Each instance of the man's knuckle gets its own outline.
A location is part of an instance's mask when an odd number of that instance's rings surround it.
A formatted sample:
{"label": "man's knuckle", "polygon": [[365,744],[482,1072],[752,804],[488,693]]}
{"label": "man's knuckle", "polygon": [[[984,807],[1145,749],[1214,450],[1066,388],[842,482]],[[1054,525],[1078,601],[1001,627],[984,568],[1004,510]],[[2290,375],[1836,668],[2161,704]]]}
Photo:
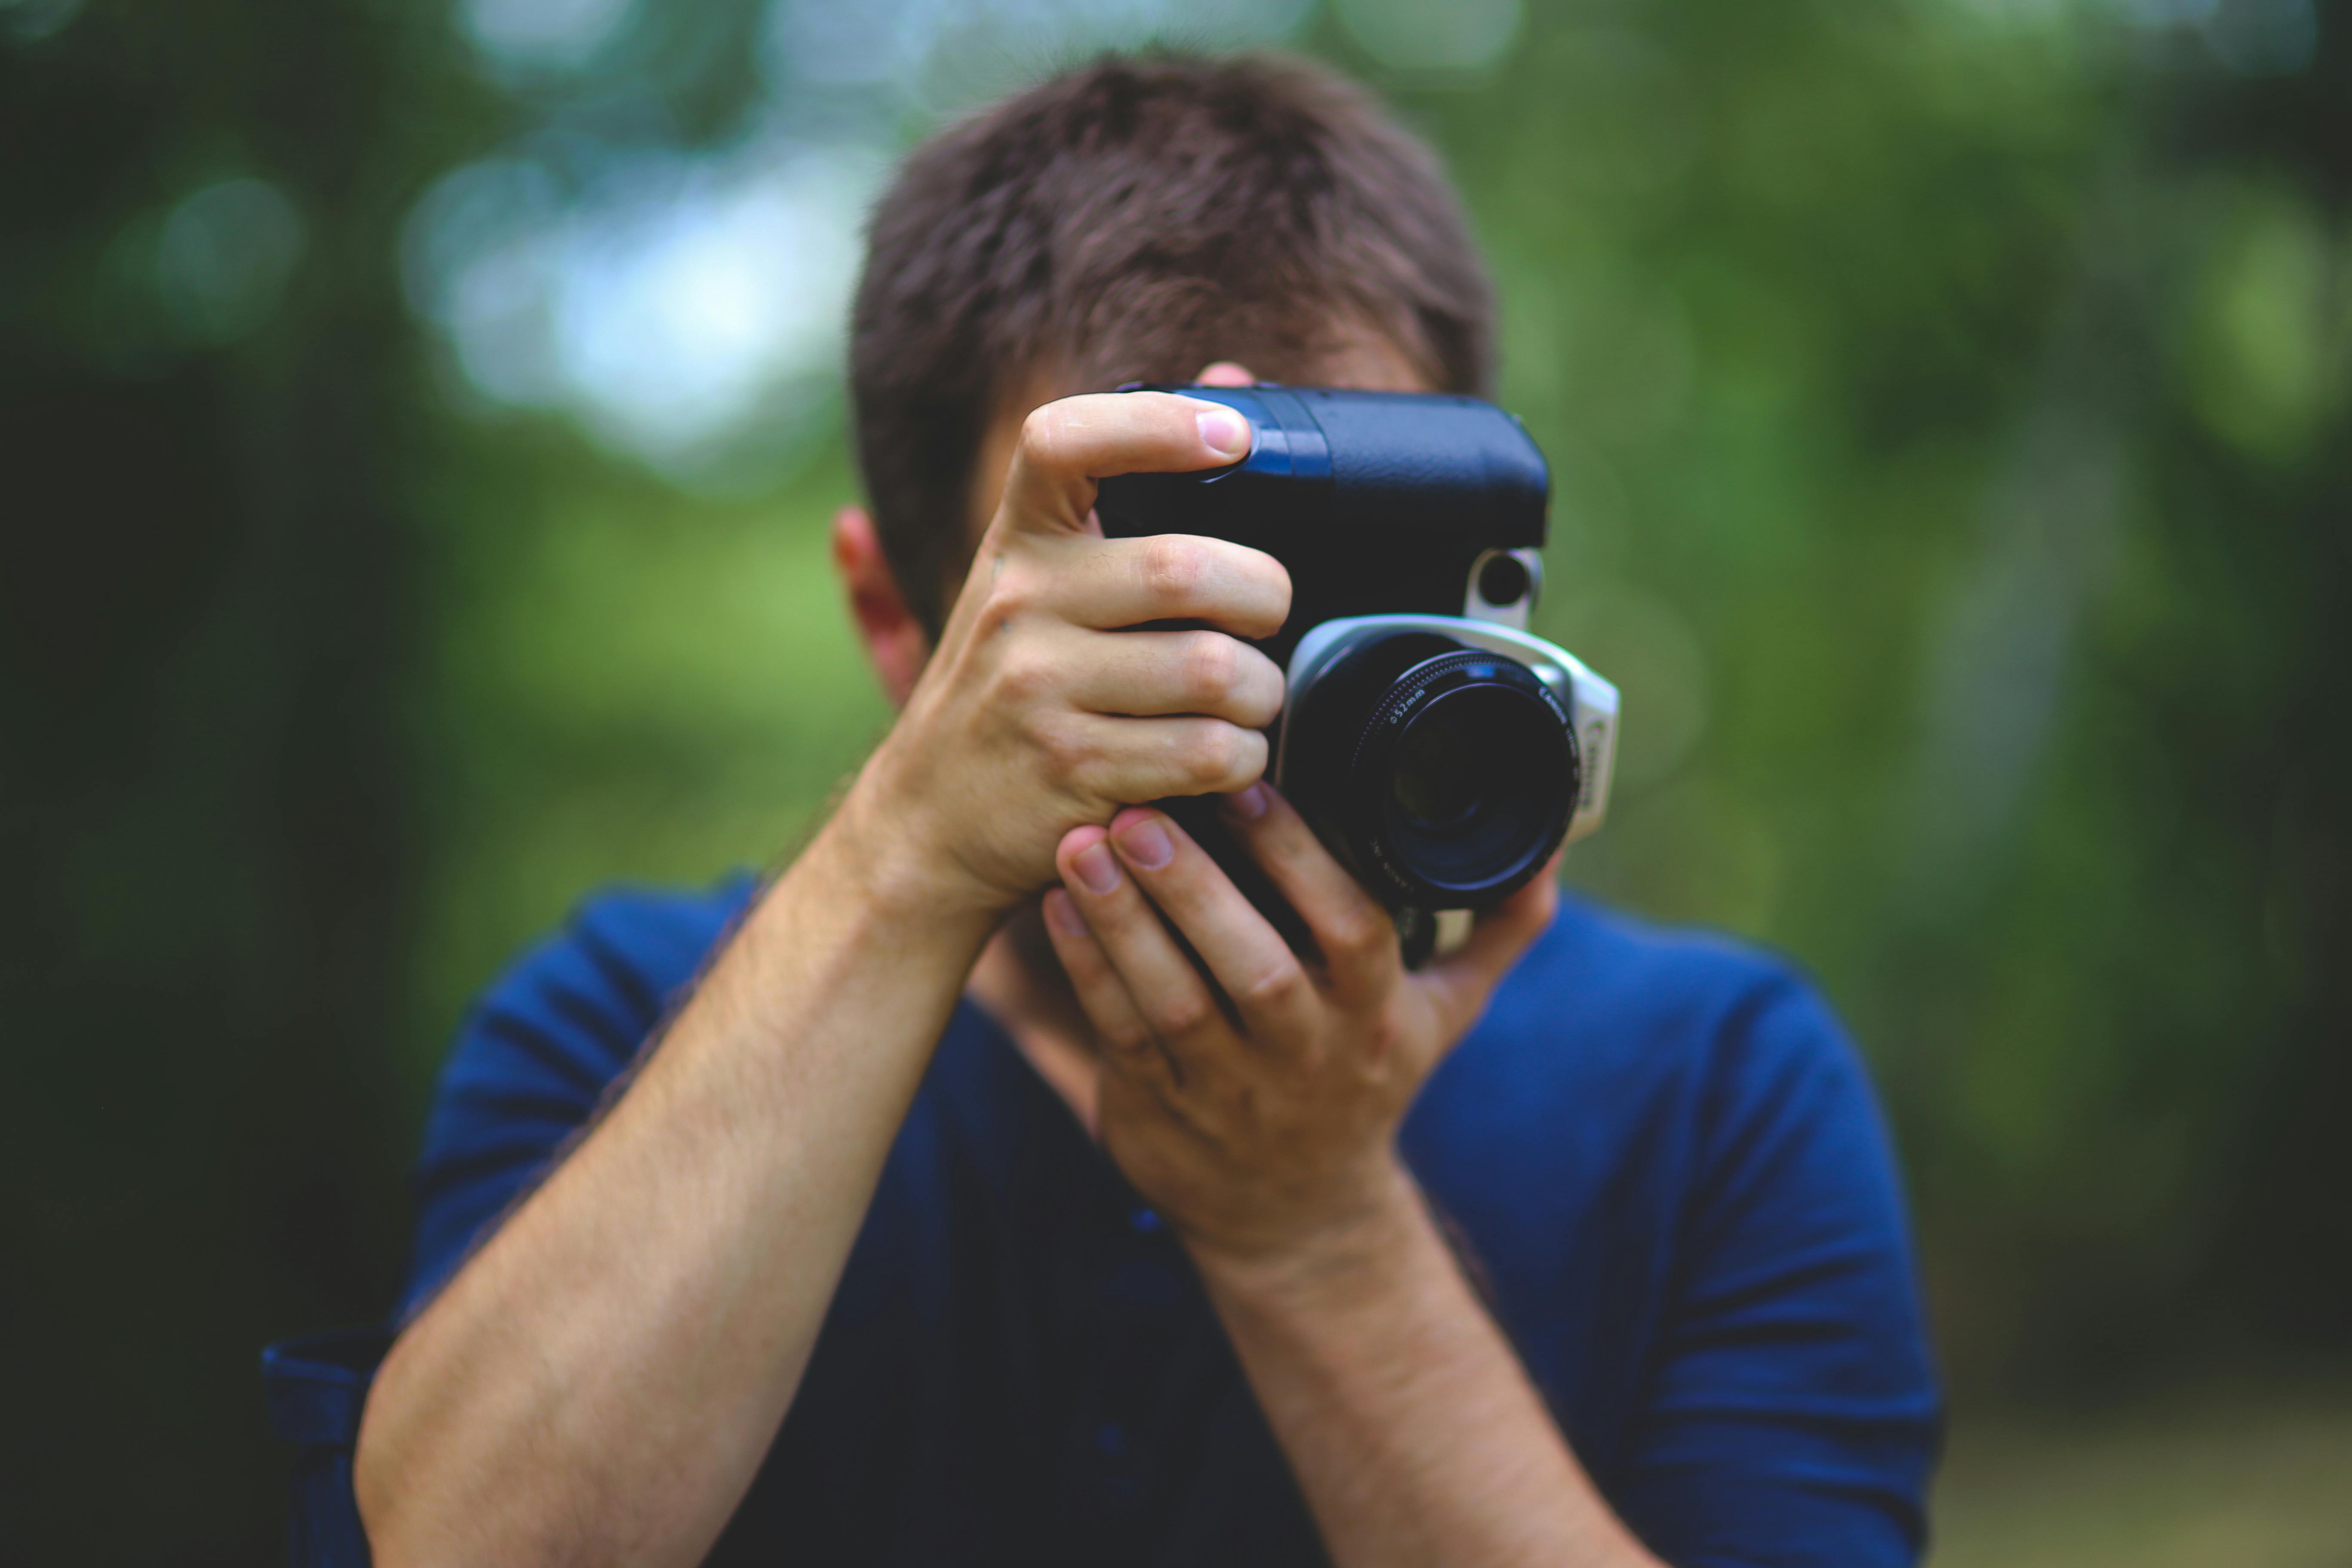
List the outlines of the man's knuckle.
{"label": "man's knuckle", "polygon": [[1153,598],[1165,608],[1179,608],[1191,604],[1207,571],[1206,552],[1201,542],[1182,535],[1159,535],[1149,541],[1142,559],[1147,585]]}
{"label": "man's knuckle", "polygon": [[1032,552],[1006,552],[999,555],[989,586],[990,603],[1020,613],[1034,608],[1044,599],[1050,573]]}
{"label": "man's knuckle", "polygon": [[1304,973],[1296,964],[1285,963],[1272,968],[1247,982],[1237,994],[1237,999],[1253,1006],[1277,1009],[1292,1002],[1299,995],[1306,983]]}
{"label": "man's knuckle", "polygon": [[1029,616],[1034,606],[1034,590],[1026,582],[1010,582],[992,586],[979,610],[975,619],[972,641],[983,647],[1012,631]]}
{"label": "man's knuckle", "polygon": [[1126,1058],[1142,1058],[1150,1055],[1154,1042],[1150,1032],[1136,1021],[1122,1021],[1110,1026],[1100,1029],[1099,1033],[1107,1047],[1115,1054]]}
{"label": "man's knuckle", "polygon": [[1084,777],[1097,758],[1082,726],[1066,714],[1040,714],[1030,721],[1027,731],[1032,746],[1042,760],[1049,777],[1065,784]]}
{"label": "man's knuckle", "polygon": [[1203,706],[1219,706],[1234,695],[1243,678],[1242,646],[1234,639],[1213,632],[1191,633],[1184,652],[1186,694]]}
{"label": "man's knuckle", "polygon": [[1168,998],[1158,1006],[1156,1021],[1160,1032],[1164,1038],[1180,1039],[1197,1034],[1206,1026],[1215,1016],[1214,1005],[1203,995],[1192,994]]}
{"label": "man's knuckle", "polygon": [[1187,777],[1195,784],[1212,785],[1233,777],[1239,772],[1243,747],[1242,732],[1227,725],[1202,726],[1193,736],[1182,762]]}
{"label": "man's knuckle", "polygon": [[1057,460],[1066,442],[1066,416],[1056,404],[1046,404],[1033,410],[1024,417],[1020,436],[1020,448],[1024,457],[1034,462],[1050,465]]}
{"label": "man's knuckle", "polygon": [[1050,693],[1056,685],[1055,672],[1046,661],[1030,653],[1013,652],[997,665],[992,684],[994,695],[998,700],[1025,706]]}
{"label": "man's knuckle", "polygon": [[1352,906],[1331,921],[1324,937],[1327,944],[1351,957],[1368,956],[1377,952],[1391,933],[1391,923],[1369,910]]}

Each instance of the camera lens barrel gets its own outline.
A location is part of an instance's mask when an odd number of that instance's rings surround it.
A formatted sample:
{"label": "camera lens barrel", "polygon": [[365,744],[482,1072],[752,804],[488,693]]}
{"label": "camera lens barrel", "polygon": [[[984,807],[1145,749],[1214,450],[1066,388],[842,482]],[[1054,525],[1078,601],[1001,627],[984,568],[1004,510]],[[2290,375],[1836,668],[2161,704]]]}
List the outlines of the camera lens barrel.
{"label": "camera lens barrel", "polygon": [[1395,907],[1480,909],[1499,901],[1534,877],[1562,842],[1581,786],[1581,762],[1570,716],[1557,693],[1520,661],[1429,632],[1374,636],[1334,660],[1307,691],[1295,694],[1285,742],[1286,791],[1370,888]]}

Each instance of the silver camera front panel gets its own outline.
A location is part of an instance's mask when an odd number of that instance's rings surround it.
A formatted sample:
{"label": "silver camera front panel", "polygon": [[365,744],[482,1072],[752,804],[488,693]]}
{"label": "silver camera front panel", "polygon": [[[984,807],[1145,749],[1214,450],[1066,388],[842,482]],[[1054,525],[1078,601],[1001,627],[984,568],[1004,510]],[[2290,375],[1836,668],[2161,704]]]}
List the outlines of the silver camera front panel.
{"label": "silver camera front panel", "polygon": [[[1598,829],[1605,815],[1612,773],[1619,703],[1618,689],[1562,648],[1517,627],[1466,618],[1410,615],[1389,615],[1336,619],[1314,626],[1300,639],[1286,671],[1285,715],[1346,649],[1362,639],[1404,633],[1427,633],[1513,659],[1528,667],[1560,700],[1577,734],[1583,784],[1563,842],[1572,842]],[[1285,786],[1287,743],[1292,726],[1285,721],[1272,773],[1277,789]]]}

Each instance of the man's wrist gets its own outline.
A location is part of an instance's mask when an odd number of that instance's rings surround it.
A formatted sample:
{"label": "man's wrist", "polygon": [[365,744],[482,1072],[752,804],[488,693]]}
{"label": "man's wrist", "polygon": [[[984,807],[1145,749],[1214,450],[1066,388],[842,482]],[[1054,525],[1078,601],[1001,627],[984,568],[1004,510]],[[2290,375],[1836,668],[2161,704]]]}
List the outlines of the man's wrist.
{"label": "man's wrist", "polygon": [[730,952],[763,966],[787,949],[806,957],[819,949],[845,958],[863,948],[886,950],[895,966],[943,964],[953,970],[958,986],[1002,921],[1003,913],[943,879],[925,861],[920,841],[900,823],[893,823],[864,795],[862,779],[846,793],[831,816],[769,889]]}
{"label": "man's wrist", "polygon": [[922,813],[892,788],[894,761],[887,741],[851,784],[813,850],[822,847],[834,863],[832,868],[882,916],[894,921],[980,923],[992,931],[1011,902],[973,878],[947,847],[935,842]]}
{"label": "man's wrist", "polygon": [[1360,1198],[1291,1246],[1268,1252],[1239,1255],[1200,1245],[1192,1247],[1193,1259],[1213,1296],[1245,1312],[1286,1315],[1296,1312],[1321,1317],[1370,1304],[1410,1269],[1412,1258],[1433,1241],[1443,1250],[1431,1215],[1412,1175],[1391,1152],[1364,1184]]}

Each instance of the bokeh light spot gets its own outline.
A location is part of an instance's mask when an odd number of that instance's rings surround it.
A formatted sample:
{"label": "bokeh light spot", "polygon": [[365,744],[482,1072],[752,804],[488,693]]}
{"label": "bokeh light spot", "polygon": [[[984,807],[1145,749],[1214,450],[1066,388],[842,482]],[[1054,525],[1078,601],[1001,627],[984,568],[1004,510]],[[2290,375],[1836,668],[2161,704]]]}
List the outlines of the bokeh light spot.
{"label": "bokeh light spot", "polygon": [[277,308],[307,241],[303,222],[289,198],[276,184],[247,176],[209,185],[187,196],[170,212],[158,237],[154,257],[154,282],[177,339],[193,346],[215,346],[236,341],[262,324]]}

